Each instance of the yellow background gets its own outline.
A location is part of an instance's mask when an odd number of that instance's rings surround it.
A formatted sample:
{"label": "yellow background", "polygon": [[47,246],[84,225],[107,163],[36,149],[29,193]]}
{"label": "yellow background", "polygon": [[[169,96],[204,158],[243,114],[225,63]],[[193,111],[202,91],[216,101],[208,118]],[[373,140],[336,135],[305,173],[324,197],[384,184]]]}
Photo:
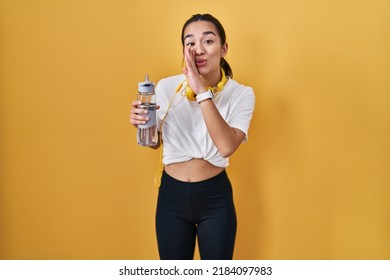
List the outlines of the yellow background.
{"label": "yellow background", "polygon": [[275,1],[257,0],[225,1],[61,0],[0,0],[0,255],[1,259],[158,259],[154,228],[154,217],[157,191],[152,184],[158,164],[158,152],[137,146],[135,136],[136,131],[128,122],[131,101],[135,99],[138,81],[148,72],[153,81],[181,72],[181,54],[180,33],[183,22],[193,14],[209,12],[221,20],[227,32],[229,47],[228,60],[238,81],[254,88],[256,95],[256,107],[248,141],[232,157],[228,172],[233,184],[239,223],[235,253],[235,259],[390,259],[390,2],[385,0]]}

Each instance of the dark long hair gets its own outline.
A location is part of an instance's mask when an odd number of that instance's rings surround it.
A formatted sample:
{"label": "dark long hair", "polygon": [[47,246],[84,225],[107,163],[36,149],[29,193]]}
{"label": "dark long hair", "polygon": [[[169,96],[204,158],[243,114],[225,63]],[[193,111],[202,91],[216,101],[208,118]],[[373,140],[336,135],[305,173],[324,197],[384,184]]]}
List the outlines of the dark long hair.
{"label": "dark long hair", "polygon": [[[204,21],[211,22],[216,28],[219,35],[221,39],[221,43],[223,46],[226,42],[226,34],[224,29],[222,25],[219,21],[219,20],[209,14],[196,14],[186,21],[182,29],[181,38],[182,44],[184,48],[184,32],[187,26],[191,23],[197,21]],[[226,76],[233,77],[233,73],[231,68],[226,59],[222,57],[220,61],[220,65],[223,69],[225,72]]]}

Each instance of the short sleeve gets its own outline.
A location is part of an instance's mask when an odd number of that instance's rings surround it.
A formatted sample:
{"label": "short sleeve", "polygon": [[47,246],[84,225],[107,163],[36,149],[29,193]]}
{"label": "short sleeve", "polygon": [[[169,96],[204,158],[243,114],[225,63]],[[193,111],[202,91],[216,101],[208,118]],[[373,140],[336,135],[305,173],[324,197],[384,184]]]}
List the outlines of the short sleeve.
{"label": "short sleeve", "polygon": [[243,87],[232,95],[235,96],[234,100],[231,105],[230,111],[228,117],[226,121],[230,126],[238,129],[244,132],[246,137],[245,136],[244,142],[246,142],[248,137],[248,132],[251,120],[253,115],[255,103],[255,96],[252,87]]}

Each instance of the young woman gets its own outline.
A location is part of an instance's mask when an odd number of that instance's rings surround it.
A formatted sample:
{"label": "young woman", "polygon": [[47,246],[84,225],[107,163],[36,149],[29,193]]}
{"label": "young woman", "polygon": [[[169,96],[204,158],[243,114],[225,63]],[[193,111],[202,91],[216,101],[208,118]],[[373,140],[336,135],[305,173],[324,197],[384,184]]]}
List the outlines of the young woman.
{"label": "young woman", "polygon": [[[229,158],[242,142],[246,141],[248,129],[254,108],[254,94],[252,88],[241,85],[232,79],[232,70],[225,59],[228,49],[224,28],[218,20],[209,14],[198,14],[191,17],[183,26],[181,36],[185,66],[183,70],[183,74],[162,79],[156,87],[156,99],[159,106],[158,115],[158,124],[163,145],[163,159],[164,169],[159,190],[156,215],[156,229],[160,259],[193,259],[196,238],[198,238],[199,250],[201,259],[232,259],[236,233],[236,218],[231,185],[225,170],[229,163]],[[148,120],[143,109],[138,109],[139,102],[134,101],[129,121],[135,126],[145,124]]]}

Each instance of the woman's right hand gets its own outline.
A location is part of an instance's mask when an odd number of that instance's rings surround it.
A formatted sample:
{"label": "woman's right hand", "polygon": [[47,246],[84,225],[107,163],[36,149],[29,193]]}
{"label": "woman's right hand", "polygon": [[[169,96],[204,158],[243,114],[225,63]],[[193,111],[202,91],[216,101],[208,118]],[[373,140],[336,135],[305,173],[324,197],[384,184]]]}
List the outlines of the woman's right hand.
{"label": "woman's right hand", "polygon": [[[148,110],[144,108],[139,108],[139,105],[141,105],[141,101],[133,101],[132,103],[132,107],[130,115],[130,122],[133,126],[138,127],[138,125],[142,124],[146,124],[149,120],[149,117],[147,116],[148,112]],[[156,110],[160,108],[160,106],[158,105],[156,105]]]}
{"label": "woman's right hand", "polygon": [[138,108],[141,103],[141,101],[133,101],[132,103],[132,107],[130,115],[130,122],[133,126],[138,127],[138,125],[142,124],[146,124],[146,123],[149,119],[149,117],[145,115],[149,114],[147,109],[144,109]]}

